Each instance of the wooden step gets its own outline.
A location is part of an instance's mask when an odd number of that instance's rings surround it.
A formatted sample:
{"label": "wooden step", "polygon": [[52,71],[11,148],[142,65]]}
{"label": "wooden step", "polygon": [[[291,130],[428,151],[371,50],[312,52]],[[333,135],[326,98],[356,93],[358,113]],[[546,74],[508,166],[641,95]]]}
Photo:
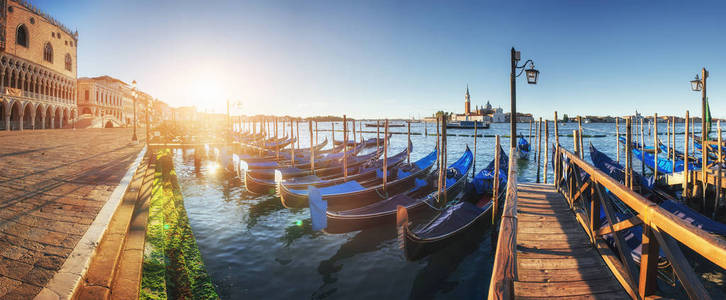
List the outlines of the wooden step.
{"label": "wooden step", "polygon": [[515,281],[514,284],[515,297],[534,297],[546,295],[550,297],[560,297],[571,296],[590,295],[606,293],[622,293],[622,299],[627,299],[627,295],[623,291],[621,286],[617,281],[610,279],[595,279],[597,280],[560,282],[529,282]]}
{"label": "wooden step", "polygon": [[145,182],[149,180],[149,174],[153,178],[154,170],[149,168],[148,155],[139,166],[128,187],[121,202],[112,217],[108,227],[92,258],[88,269],[84,277],[84,280],[74,294],[74,299],[107,299],[110,297],[112,284],[127,236],[138,198],[144,187]]}

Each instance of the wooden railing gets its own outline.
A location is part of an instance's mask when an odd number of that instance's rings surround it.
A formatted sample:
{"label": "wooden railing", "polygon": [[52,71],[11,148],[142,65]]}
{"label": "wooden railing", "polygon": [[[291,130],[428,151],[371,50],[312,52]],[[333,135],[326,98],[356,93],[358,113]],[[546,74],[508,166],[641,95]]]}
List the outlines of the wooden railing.
{"label": "wooden railing", "polygon": [[[488,299],[514,299],[513,283],[516,279],[516,243],[517,221],[517,150],[513,146],[510,150],[507,180],[506,196],[500,224],[492,276],[490,281],[489,294]],[[497,214],[496,208],[492,213]]]}
{"label": "wooden railing", "polygon": [[[657,285],[659,251],[662,250],[685,291],[691,299],[710,299],[707,291],[682,252],[679,243],[691,249],[696,253],[722,268],[726,268],[726,241],[686,222],[628,188],[583,160],[578,156],[557,145],[555,160],[555,182],[560,192],[565,195],[570,207],[615,276],[633,299],[642,299],[655,294]],[[625,244],[622,231],[638,225],[643,225],[642,244],[642,252],[639,267],[633,259],[630,248]],[[617,221],[613,206],[613,199],[618,199],[636,214],[628,219]],[[611,251],[603,236],[612,234],[617,255]],[[601,207],[605,213],[608,226],[601,228],[600,219]],[[503,217],[501,233],[505,231],[505,221]],[[497,249],[497,260],[500,254],[501,243]],[[495,272],[499,265],[495,262]],[[500,241],[505,239],[500,236]]]}

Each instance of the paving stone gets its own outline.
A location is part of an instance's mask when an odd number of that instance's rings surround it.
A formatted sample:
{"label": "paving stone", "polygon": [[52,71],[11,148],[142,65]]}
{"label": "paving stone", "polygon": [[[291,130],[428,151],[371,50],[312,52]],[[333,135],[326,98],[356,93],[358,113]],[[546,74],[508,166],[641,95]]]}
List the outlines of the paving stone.
{"label": "paving stone", "polygon": [[16,132],[0,131],[0,188],[0,294],[0,299],[33,299],[61,267],[92,222],[143,147],[142,143],[130,143],[131,130],[123,128],[108,129],[46,130]]}

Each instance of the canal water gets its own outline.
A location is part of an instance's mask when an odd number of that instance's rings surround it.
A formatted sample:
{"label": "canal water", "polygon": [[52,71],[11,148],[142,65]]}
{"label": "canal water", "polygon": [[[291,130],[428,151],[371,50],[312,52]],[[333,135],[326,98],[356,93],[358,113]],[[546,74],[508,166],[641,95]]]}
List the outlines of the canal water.
{"label": "canal water", "polygon": [[[192,152],[177,151],[175,155],[175,163],[188,216],[208,271],[222,299],[414,299],[484,299],[487,295],[493,260],[492,227],[480,228],[480,239],[457,242],[419,261],[408,261],[399,247],[394,223],[345,234],[328,234],[311,230],[309,209],[287,209],[282,206],[278,197],[253,195],[245,190],[243,179],[226,177],[218,163],[211,159],[204,162],[199,173],[195,172]],[[595,124],[584,124],[584,134],[597,137],[584,137],[584,145],[591,144],[614,158],[616,150],[615,124]],[[494,135],[509,135],[509,124],[491,124],[491,128],[478,131],[485,136],[477,139],[476,169],[481,169],[494,158]],[[474,143],[473,130],[449,130],[448,145],[449,164],[459,158],[468,145],[473,151]],[[434,149],[436,141],[434,136],[412,135],[413,148],[412,161],[424,156]],[[537,167],[532,152],[530,158],[519,162],[520,181],[536,181]],[[406,134],[392,136],[389,153],[394,154],[406,148]],[[411,126],[412,133],[437,133],[433,124],[415,123]],[[310,140],[306,123],[300,125],[300,147],[308,147]],[[578,127],[575,122],[560,125],[560,135],[570,135]],[[559,143],[572,150],[572,137],[562,136]],[[518,124],[519,133],[529,137],[529,124]],[[683,135],[676,138],[676,147],[683,150]],[[321,122],[318,129],[330,130],[330,123]],[[554,128],[550,128],[549,143],[554,143]],[[330,131],[321,131],[318,138],[330,137]],[[502,136],[501,142],[506,150],[510,140]],[[363,133],[364,138],[376,137],[376,133]],[[683,124],[678,124],[675,131],[683,133]],[[335,132],[336,140],[342,140],[342,132]],[[407,128],[392,128],[391,131],[405,132]],[[652,144],[653,136],[646,136],[646,143]],[[665,124],[661,124],[658,132],[665,133]],[[552,171],[550,163],[548,175],[551,183]],[[640,170],[639,162],[635,160],[635,169]],[[341,129],[341,123],[337,123],[334,128]],[[376,130],[363,126],[364,131]],[[626,130],[621,123],[621,134]],[[544,169],[544,151],[541,169]],[[589,153],[584,158],[589,161]]]}

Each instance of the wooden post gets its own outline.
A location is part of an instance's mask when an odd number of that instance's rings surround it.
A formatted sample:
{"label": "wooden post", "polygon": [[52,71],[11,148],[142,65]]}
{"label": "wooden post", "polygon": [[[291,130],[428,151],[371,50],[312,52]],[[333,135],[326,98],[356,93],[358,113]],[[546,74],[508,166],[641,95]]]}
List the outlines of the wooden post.
{"label": "wooden post", "polygon": [[684,130],[684,170],[683,177],[684,175],[683,184],[683,196],[684,200],[689,198],[688,190],[688,186],[690,171],[688,170],[689,158],[690,155],[689,150],[689,126],[690,120],[689,116],[689,112],[687,109],[686,114],[684,121],[685,125]]}
{"label": "wooden post", "polygon": [[501,157],[500,152],[500,136],[496,134],[495,139],[495,156],[494,173],[494,177],[492,193],[492,224],[494,224],[497,216],[499,202],[498,199],[499,186],[500,182],[499,180],[500,172],[500,161]]}
{"label": "wooden post", "polygon": [[537,133],[537,155],[536,159],[537,167],[537,173],[536,178],[537,178],[536,182],[540,184],[541,158],[541,148],[542,128],[542,119],[541,116],[538,122]]}
{"label": "wooden post", "polygon": [[315,122],[315,143],[316,145],[319,141],[318,136],[318,123],[317,121],[313,121]]}
{"label": "wooden post", "polygon": [[474,121],[474,145],[473,160],[472,165],[473,163],[472,175],[472,177],[473,179],[476,173],[476,167],[477,147],[477,128],[478,126],[477,121]]}
{"label": "wooden post", "polygon": [[615,142],[616,150],[616,156],[617,158],[616,160],[619,164],[620,162],[620,154],[619,133],[619,117],[617,117],[615,118],[616,128],[616,144]]}
{"label": "wooden post", "polygon": [[427,127],[427,123],[428,122],[424,121],[423,122],[425,126],[425,130],[424,135],[426,137],[428,136]]}
{"label": "wooden post", "polygon": [[408,127],[407,138],[407,146],[406,144],[407,150],[407,163],[411,164],[410,163],[410,147],[408,147],[408,145],[411,141],[410,135],[411,131],[411,124],[409,120],[407,123]]}
{"label": "wooden post", "polygon": [[559,140],[558,115],[557,111],[554,111],[554,126],[555,146],[556,150],[555,154],[556,156],[555,163],[553,166],[553,168],[555,176],[555,185],[557,190],[559,191],[559,186],[560,182],[559,177],[560,168],[560,164],[558,163],[560,155],[558,149],[559,151]]}
{"label": "wooden post", "polygon": [[[529,124],[530,128],[529,129],[529,140],[527,141],[532,142],[532,132],[533,126],[532,128],[533,123],[532,125],[533,120],[531,119],[530,118]],[[516,137],[510,137],[513,139]],[[516,116],[515,117],[516,119]]]}
{"label": "wooden post", "polygon": [[717,149],[718,153],[717,160],[718,165],[717,172],[718,170],[717,176],[716,193],[714,208],[712,218],[715,219],[718,211],[719,202],[721,195],[721,178],[722,180],[721,167],[723,162],[722,149],[722,132],[720,120],[717,120],[717,131],[718,135],[717,139],[718,145]]}
{"label": "wooden post", "polygon": [[442,187],[444,200],[443,204],[448,203],[446,183],[447,157],[447,153],[448,149],[447,144],[447,126],[446,128],[447,121],[447,117],[445,114],[442,123],[442,160],[441,165],[442,163],[442,168],[440,169],[440,173],[443,172],[443,176],[440,177],[442,181]]}
{"label": "wooden post", "polygon": [[[654,150],[654,172],[654,179],[657,183],[658,177],[658,154],[659,150],[658,139],[658,129],[657,125],[658,117],[657,113],[654,114],[653,124]],[[644,159],[643,162],[644,164]]]}
{"label": "wooden post", "polygon": [[[299,120],[296,120],[296,130],[297,144],[297,148],[300,149],[300,143],[299,126]],[[310,146],[311,147],[313,147],[312,143]]]}
{"label": "wooden post", "polygon": [[[705,126],[706,123],[702,114],[702,120],[701,124],[702,124],[701,132],[702,164],[701,174],[702,174],[701,178],[702,186],[702,210],[705,214],[706,204],[706,191],[708,184],[707,185],[708,179],[708,153],[709,145],[707,145],[708,138],[706,134],[707,130]],[[707,125],[710,126],[710,124]]]}
{"label": "wooden post", "polygon": [[343,140],[344,147],[343,148],[344,152],[343,157],[343,175],[344,181],[347,181],[347,177],[348,171],[347,166],[347,160],[348,152],[347,154],[348,146],[348,137],[347,132],[348,128],[347,123],[347,118],[345,114],[343,117],[343,131],[344,135]]}
{"label": "wooden post", "polygon": [[548,121],[545,120],[545,152],[544,173],[544,183],[547,184],[548,182],[548,171],[549,155],[548,140],[549,136]]}
{"label": "wooden post", "polygon": [[645,142],[644,136],[645,138],[644,129],[644,124],[643,119],[645,118],[641,118],[640,122],[641,128],[641,139],[640,143],[641,153],[641,176],[645,176],[645,162],[644,164],[645,158]]}
{"label": "wooden post", "polygon": [[[291,146],[291,161],[293,168],[295,165],[295,143],[291,143],[290,148]],[[290,123],[290,130],[291,138],[293,138],[294,134],[293,130],[292,121]],[[299,132],[298,130],[297,142],[299,142]]]}
{"label": "wooden post", "polygon": [[353,119],[351,120],[352,130],[352,140],[354,143],[355,145],[356,137],[355,119]]}
{"label": "wooden post", "polygon": [[642,248],[640,268],[639,276],[638,293],[641,299],[645,299],[646,297],[654,294],[657,287],[657,282],[656,282],[658,274],[657,269],[659,254],[659,246],[648,219],[645,219],[643,225],[642,244]]}
{"label": "wooden post", "polygon": [[[311,146],[315,144],[313,140],[313,128],[312,119],[309,119],[309,123],[310,143],[311,144],[310,151],[310,166],[311,174],[314,174],[315,166],[315,154],[314,152],[315,150],[313,146]],[[317,139],[317,134],[316,137]]]}
{"label": "wooden post", "polygon": [[[671,124],[672,145],[672,165],[675,166],[677,157],[676,156],[676,130],[675,132],[676,117],[672,115]],[[684,165],[684,171],[688,167]]]}
{"label": "wooden post", "polygon": [[693,118],[690,123],[691,125],[691,147],[694,157],[695,157],[696,148],[695,147],[695,118]]}
{"label": "wooden post", "polygon": [[335,144],[335,122],[332,122],[331,120],[331,138],[332,140],[331,142],[334,146]]}
{"label": "wooden post", "polygon": [[[384,193],[386,191],[387,177],[387,170],[388,168],[387,163],[388,143],[388,139],[384,138],[383,142],[384,146],[383,163],[383,189]],[[387,138],[388,134],[388,119],[386,119],[385,122],[385,135]]]}
{"label": "wooden post", "polygon": [[578,142],[580,149],[580,155],[581,159],[584,159],[584,152],[582,148],[583,144],[583,139],[582,135],[583,131],[582,126],[582,117],[580,116],[578,116]]}
{"label": "wooden post", "polygon": [[666,122],[667,128],[666,126],[667,134],[667,147],[666,159],[669,160],[671,159],[671,144],[670,123],[670,119],[667,119],[667,124]]}
{"label": "wooden post", "polygon": [[378,120],[376,120],[377,136],[376,145],[378,150],[379,148],[380,150],[380,121]]}
{"label": "wooden post", "polygon": [[632,148],[631,150],[632,144],[632,117],[628,117],[626,120],[626,142],[625,147],[626,155],[626,186],[632,190],[632,179],[633,175],[632,170]]}
{"label": "wooden post", "polygon": [[[441,198],[442,199],[441,195],[442,193],[441,189],[442,183],[442,175],[443,177],[441,165],[442,159],[443,145],[442,141],[443,137],[440,133],[439,126],[443,126],[443,116],[439,116],[437,119],[437,161],[438,167],[437,165],[438,170],[437,183],[437,200],[441,206],[442,202]],[[441,118],[441,123],[439,123],[439,118]]]}
{"label": "wooden post", "polygon": [[579,156],[580,154],[579,144],[579,140],[578,136],[579,132],[577,130],[573,130],[573,148],[576,155]]}

